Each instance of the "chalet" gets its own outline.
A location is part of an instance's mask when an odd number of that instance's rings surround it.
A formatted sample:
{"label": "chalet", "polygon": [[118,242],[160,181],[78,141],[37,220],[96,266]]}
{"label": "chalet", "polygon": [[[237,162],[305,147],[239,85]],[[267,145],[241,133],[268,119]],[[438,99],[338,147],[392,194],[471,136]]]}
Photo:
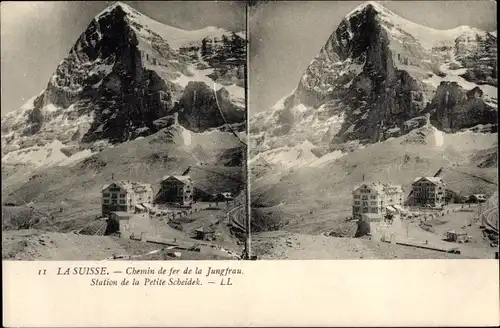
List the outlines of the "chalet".
{"label": "chalet", "polygon": [[225,200],[233,200],[234,198],[233,194],[229,192],[223,192],[222,195],[223,196]]}
{"label": "chalet", "polygon": [[232,193],[228,192],[224,192],[216,195],[215,199],[219,201],[229,201],[234,199],[234,197]]}
{"label": "chalet", "polygon": [[181,176],[167,176],[163,178],[161,182],[161,186],[159,191],[155,198],[155,203],[174,203],[178,204],[182,206],[191,206],[193,202],[193,182],[191,178],[186,175]]}
{"label": "chalet", "polygon": [[412,184],[413,205],[422,206],[441,207],[445,204],[446,200],[446,194],[445,183],[441,177],[420,177],[416,178]]}
{"label": "chalet", "polygon": [[469,237],[467,233],[464,232],[458,233],[453,230],[451,230],[446,232],[446,240],[450,242],[456,242],[460,243],[469,242],[471,238]]}
{"label": "chalet", "polygon": [[200,240],[208,241],[212,241],[216,239],[215,236],[215,230],[208,228],[201,228],[195,230],[196,234],[196,238]]}
{"label": "chalet", "polygon": [[364,184],[354,189],[352,193],[353,195],[353,217],[360,217],[360,215],[369,213],[376,214],[380,216],[385,216],[388,211],[395,212],[402,211],[403,197],[403,191],[402,187],[398,185],[384,184],[376,182],[378,183]]}
{"label": "chalet", "polygon": [[106,216],[111,212],[115,211],[122,212],[133,213],[146,211],[146,208],[142,205],[152,203],[153,197],[153,193],[151,185],[143,183],[127,181],[118,181],[104,186],[101,191],[102,195],[102,215]]}
{"label": "chalet", "polygon": [[486,202],[487,199],[485,195],[483,194],[473,194],[468,196],[468,201],[466,202],[473,203],[482,203]]}

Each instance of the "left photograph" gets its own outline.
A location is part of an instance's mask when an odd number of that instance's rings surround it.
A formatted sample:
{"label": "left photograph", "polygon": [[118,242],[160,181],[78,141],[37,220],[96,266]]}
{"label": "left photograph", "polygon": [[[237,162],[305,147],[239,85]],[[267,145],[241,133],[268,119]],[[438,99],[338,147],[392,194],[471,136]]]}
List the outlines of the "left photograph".
{"label": "left photograph", "polygon": [[78,2],[3,2],[1,8],[1,67],[2,89],[1,99],[2,193],[2,260],[226,260],[247,258],[246,156],[247,122],[246,99],[246,10],[244,2],[232,1],[215,2],[82,1]]}

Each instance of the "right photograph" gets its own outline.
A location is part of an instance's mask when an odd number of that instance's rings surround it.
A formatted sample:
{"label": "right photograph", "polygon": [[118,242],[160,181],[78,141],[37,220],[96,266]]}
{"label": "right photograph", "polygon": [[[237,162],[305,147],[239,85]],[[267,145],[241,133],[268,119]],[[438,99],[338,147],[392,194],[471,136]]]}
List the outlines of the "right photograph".
{"label": "right photograph", "polygon": [[309,2],[257,2],[249,8],[248,24],[249,52],[249,165],[251,220],[251,252],[260,260],[373,259],[498,259],[498,136],[496,3],[489,1],[313,1]]}

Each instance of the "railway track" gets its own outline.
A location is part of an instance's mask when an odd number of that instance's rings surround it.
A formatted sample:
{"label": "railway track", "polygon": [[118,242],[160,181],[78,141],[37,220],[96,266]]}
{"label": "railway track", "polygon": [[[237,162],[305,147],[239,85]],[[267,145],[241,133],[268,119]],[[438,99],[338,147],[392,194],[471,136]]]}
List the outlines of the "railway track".
{"label": "railway track", "polygon": [[480,214],[480,215],[482,218],[482,225],[492,231],[496,232],[497,234],[499,233],[498,226],[498,222],[497,220],[497,224],[492,223],[491,221],[491,217],[493,217],[493,215],[486,215],[488,214],[494,210],[498,209],[498,205],[494,207],[489,209]]}

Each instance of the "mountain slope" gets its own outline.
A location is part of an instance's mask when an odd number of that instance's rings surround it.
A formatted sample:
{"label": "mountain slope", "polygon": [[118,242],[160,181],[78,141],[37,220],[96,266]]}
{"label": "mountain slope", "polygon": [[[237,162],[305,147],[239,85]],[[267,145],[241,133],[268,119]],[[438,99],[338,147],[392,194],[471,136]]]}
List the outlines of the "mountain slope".
{"label": "mountain slope", "polygon": [[259,222],[258,230],[265,230],[265,221],[269,222],[268,229],[303,229],[316,209],[332,212],[328,220],[317,223],[331,225],[350,214],[352,188],[363,181],[385,181],[400,184],[408,189],[415,176],[433,175],[440,169],[449,188],[458,193],[492,193],[498,182],[495,159],[498,150],[497,137],[497,88],[496,35],[465,26],[443,31],[421,26],[396,15],[376,2],[367,2],[348,13],[307,68],[293,92],[280,100],[268,111],[258,113],[250,118],[252,197],[254,222]]}
{"label": "mountain slope", "polygon": [[246,42],[242,34],[211,27],[196,31],[185,31],[156,22],[127,5],[118,2],[97,15],[58,66],[44,90],[16,111],[11,112],[2,118],[2,195],[5,212],[13,211],[13,216],[21,222],[5,224],[7,229],[30,228],[46,231],[67,232],[66,239],[73,240],[71,231],[79,230],[100,215],[101,187],[113,180],[129,180],[150,183],[156,193],[163,177],[167,175],[180,175],[188,169],[196,188],[214,194],[224,192],[240,193],[246,184],[243,178],[243,150],[239,138],[244,138],[246,121],[244,92],[245,58]]}
{"label": "mountain slope", "polygon": [[[258,113],[251,120],[252,148],[254,154],[303,147],[303,142],[311,143],[310,147],[317,155],[337,149],[344,150],[363,144],[375,142],[402,135],[426,123],[425,114],[431,114],[431,121],[444,130],[453,132],[480,124],[496,124],[497,115],[496,74],[496,36],[471,27],[460,27],[451,30],[441,31],[421,26],[401,18],[375,2],[368,2],[355,9],[345,17],[306,70],[294,91],[288,96],[279,101],[270,111]],[[476,69],[481,70],[483,76],[472,78]]]}
{"label": "mountain slope", "polygon": [[[221,115],[220,109],[236,130],[242,130],[245,121],[243,79],[245,63],[239,60],[245,48],[245,41],[234,33],[219,28],[209,27],[196,31],[184,31],[155,21],[125,4],[117,2],[95,17],[59,65],[43,91],[16,111],[12,111],[2,118],[2,152],[10,164],[30,164],[34,166],[51,166],[75,154],[79,157],[87,156],[109,146],[152,134],[172,124],[176,114],[183,126],[192,131],[206,131],[214,129],[227,129]],[[220,53],[216,68],[212,66],[202,56],[198,56],[204,39],[214,43],[213,54]],[[47,148],[58,148],[55,152],[59,158],[39,160],[37,153]],[[213,75],[214,71],[223,69],[228,72],[235,72],[232,77]],[[229,45],[236,47],[238,51],[225,53],[220,49]],[[199,112],[193,109],[200,104],[204,104],[204,110]],[[220,104],[213,99],[219,98]]]}

